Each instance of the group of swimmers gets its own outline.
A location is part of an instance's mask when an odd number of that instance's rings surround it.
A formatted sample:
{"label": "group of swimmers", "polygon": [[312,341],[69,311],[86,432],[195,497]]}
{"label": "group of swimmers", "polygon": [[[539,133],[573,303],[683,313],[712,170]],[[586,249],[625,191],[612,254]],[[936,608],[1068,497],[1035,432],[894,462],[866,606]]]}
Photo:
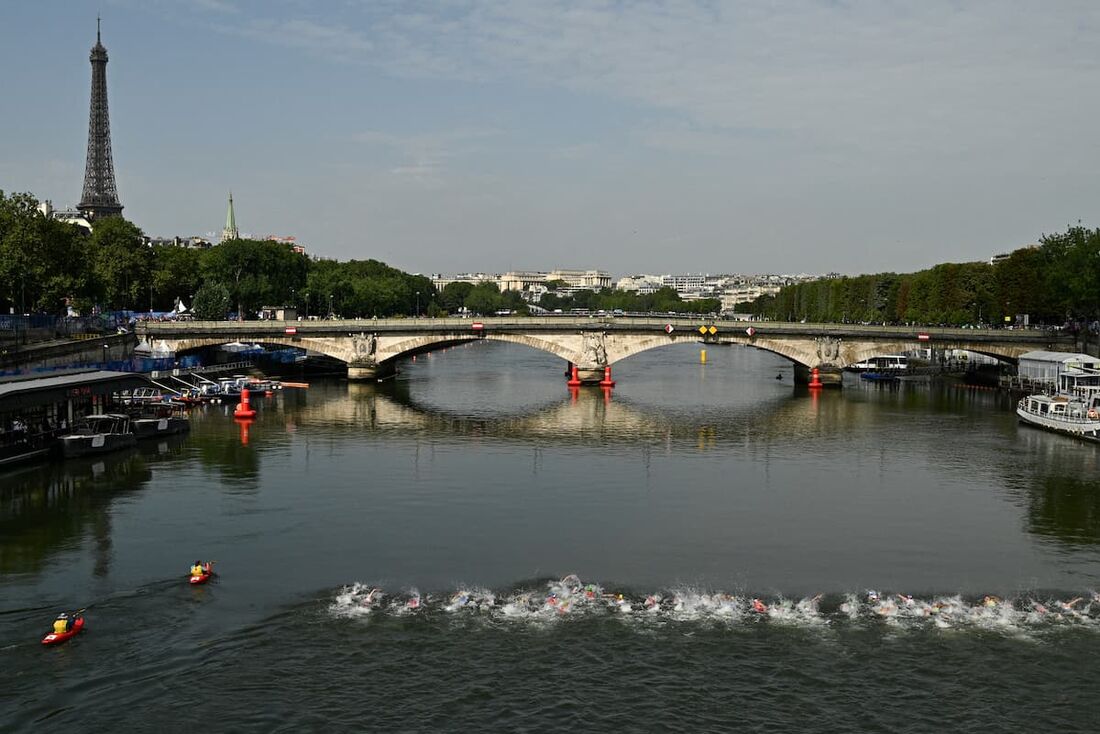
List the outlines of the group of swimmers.
{"label": "group of swimmers", "polygon": [[690,591],[672,592],[666,595],[650,594],[640,597],[606,591],[597,584],[583,582],[572,574],[559,580],[548,582],[545,592],[523,591],[501,598],[486,590],[464,588],[436,598],[416,592],[388,597],[381,588],[356,585],[344,589],[337,599],[336,609],[354,614],[385,608],[392,612],[410,613],[432,606],[448,612],[471,610],[511,617],[564,615],[581,608],[606,610],[627,614],[662,614],[687,618],[703,616],[769,619],[784,621],[824,622],[831,618],[901,620],[929,620],[941,628],[968,623],[995,625],[1001,624],[1073,621],[1100,623],[1100,594],[1093,592],[1088,598],[1080,596],[1068,600],[1040,601],[1032,599],[1016,603],[988,594],[973,604],[958,596],[943,597],[928,601],[905,594],[882,594],[871,589],[861,595],[849,594],[822,607],[823,594],[796,600],[736,596],[726,593],[703,594]]}

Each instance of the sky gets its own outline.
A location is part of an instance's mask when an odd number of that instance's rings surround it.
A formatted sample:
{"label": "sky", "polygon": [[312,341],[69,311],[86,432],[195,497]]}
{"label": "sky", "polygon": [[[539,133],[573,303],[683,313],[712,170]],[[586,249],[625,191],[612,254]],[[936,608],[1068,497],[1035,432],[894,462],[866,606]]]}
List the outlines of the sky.
{"label": "sky", "polygon": [[1079,222],[1096,227],[1100,192],[1100,3],[1090,0],[823,0],[618,2],[435,0],[98,0],[0,0],[0,190],[27,191],[65,207],[80,198],[85,158],[90,64],[97,12],[102,15],[115,169],[124,214],[153,237],[220,232],[231,188],[242,233],[296,237],[312,254],[342,259],[374,258],[415,273],[500,272],[513,269],[600,268],[614,273],[904,272],[946,261],[983,260]]}

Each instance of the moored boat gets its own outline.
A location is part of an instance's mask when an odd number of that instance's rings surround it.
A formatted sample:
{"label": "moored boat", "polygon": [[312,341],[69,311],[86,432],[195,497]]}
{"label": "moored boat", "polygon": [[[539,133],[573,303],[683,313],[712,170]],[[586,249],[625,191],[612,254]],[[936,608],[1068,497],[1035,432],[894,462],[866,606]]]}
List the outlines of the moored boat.
{"label": "moored boat", "polygon": [[87,416],[75,424],[71,433],[61,436],[59,440],[64,456],[69,458],[112,451],[136,445],[136,437],[131,429],[129,416],[121,414],[96,414]]}
{"label": "moored boat", "polygon": [[1041,428],[1092,441],[1100,441],[1100,391],[1091,390],[1083,393],[1051,396],[1040,394],[1026,396],[1018,402],[1016,412],[1022,422]]}
{"label": "moored boat", "polygon": [[155,409],[132,419],[131,424],[133,433],[140,439],[183,433],[190,430],[190,419],[174,406],[167,405],[155,406]]}

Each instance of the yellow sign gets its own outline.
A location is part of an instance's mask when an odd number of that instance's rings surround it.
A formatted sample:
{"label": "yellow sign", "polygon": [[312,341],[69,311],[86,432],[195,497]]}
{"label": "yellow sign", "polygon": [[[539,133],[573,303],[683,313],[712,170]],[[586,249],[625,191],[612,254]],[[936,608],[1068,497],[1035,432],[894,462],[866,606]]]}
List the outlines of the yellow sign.
{"label": "yellow sign", "polygon": [[701,335],[706,335],[707,331],[707,327],[705,326],[700,326],[698,330]]}
{"label": "yellow sign", "polygon": [[708,330],[710,334],[710,335],[714,336],[717,332],[717,328],[714,325],[710,326]]}

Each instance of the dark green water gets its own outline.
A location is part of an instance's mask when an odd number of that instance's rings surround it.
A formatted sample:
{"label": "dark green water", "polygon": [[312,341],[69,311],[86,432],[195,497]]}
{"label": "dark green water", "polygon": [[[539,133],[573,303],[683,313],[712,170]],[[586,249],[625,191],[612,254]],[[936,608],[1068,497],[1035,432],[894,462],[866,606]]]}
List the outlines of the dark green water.
{"label": "dark green water", "polygon": [[[571,397],[563,384],[562,363],[518,347],[478,344],[420,357],[391,385],[370,388],[331,381],[262,401],[246,445],[224,406],[196,411],[191,436],[100,458],[0,474],[0,730],[67,731],[555,730],[938,731],[1095,731],[1100,681],[1100,536],[1100,464],[1096,447],[1017,426],[1007,397],[918,384],[886,389],[857,383],[816,397],[792,391],[790,367],[770,355],[748,349],[710,350],[705,368],[689,346],[642,354],[616,367],[618,386],[608,401],[598,389]],[[37,644],[57,610],[87,606],[88,631],[57,649]],[[182,577],[196,557],[216,559],[220,576],[207,587],[189,588]]]}

